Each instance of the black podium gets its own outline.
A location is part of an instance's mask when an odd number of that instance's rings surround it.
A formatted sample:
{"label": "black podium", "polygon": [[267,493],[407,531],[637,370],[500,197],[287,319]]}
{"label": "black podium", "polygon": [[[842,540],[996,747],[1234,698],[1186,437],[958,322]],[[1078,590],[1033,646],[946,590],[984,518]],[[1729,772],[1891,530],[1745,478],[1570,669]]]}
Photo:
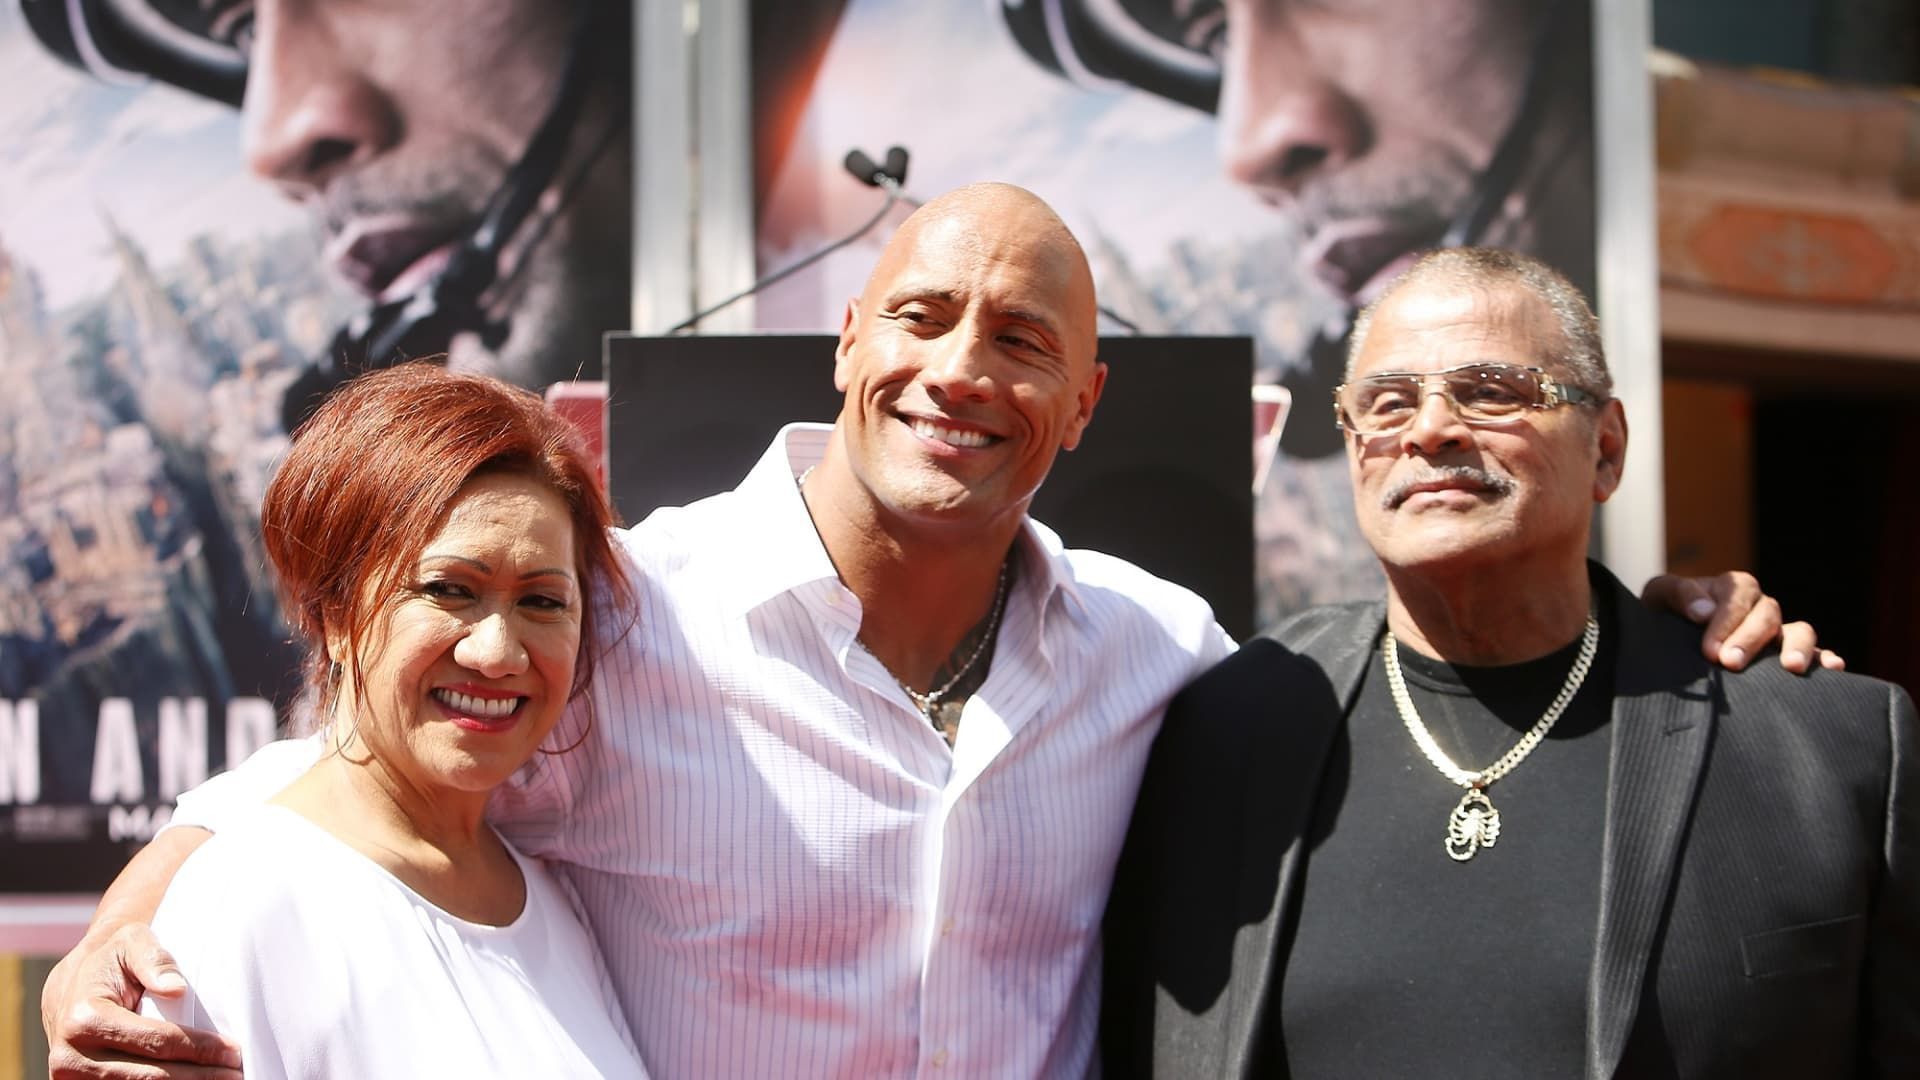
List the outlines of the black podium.
{"label": "black podium", "polygon": [[[1102,338],[1099,355],[1111,368],[1101,402],[1078,451],[1060,454],[1031,511],[1073,547],[1091,548],[1121,557],[1206,596],[1226,630],[1241,639],[1253,630],[1253,546],[1249,388],[1254,357],[1250,338]],[[780,427],[791,421],[833,422],[841,405],[832,378],[835,338],[826,335],[641,337],[610,334],[606,342],[608,482],[613,499],[627,521],[638,521],[658,505],[680,505],[733,487],[760,456]]]}

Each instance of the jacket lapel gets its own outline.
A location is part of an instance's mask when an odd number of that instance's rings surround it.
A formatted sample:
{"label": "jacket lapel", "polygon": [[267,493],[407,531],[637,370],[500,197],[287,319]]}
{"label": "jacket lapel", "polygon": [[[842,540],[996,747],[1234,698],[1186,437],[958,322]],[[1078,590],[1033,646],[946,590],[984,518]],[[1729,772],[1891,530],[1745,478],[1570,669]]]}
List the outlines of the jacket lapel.
{"label": "jacket lapel", "polygon": [[[1253,1076],[1261,1073],[1263,1044],[1275,1034],[1265,1022],[1285,967],[1276,950],[1280,933],[1297,899],[1320,779],[1333,738],[1352,706],[1384,621],[1384,604],[1374,603],[1312,612],[1283,626],[1272,634],[1288,649],[1318,667],[1338,704],[1338,709],[1312,710],[1299,708],[1319,695],[1301,694],[1273,703],[1279,717],[1266,729],[1273,733],[1273,746],[1259,757],[1275,766],[1250,769],[1246,803],[1250,820],[1266,827],[1248,829],[1240,910],[1265,913],[1246,922],[1234,945],[1232,986],[1225,1020],[1226,1076]],[[1276,879],[1259,871],[1274,864],[1272,845],[1283,844]]]}
{"label": "jacket lapel", "polygon": [[1615,1074],[1635,1021],[1651,950],[1668,907],[1672,883],[1714,724],[1714,677],[1689,626],[1658,621],[1609,574],[1595,566],[1595,592],[1611,591],[1620,640],[1615,677],[1598,923],[1587,995],[1586,1077],[1590,1080],[1607,1080]]}

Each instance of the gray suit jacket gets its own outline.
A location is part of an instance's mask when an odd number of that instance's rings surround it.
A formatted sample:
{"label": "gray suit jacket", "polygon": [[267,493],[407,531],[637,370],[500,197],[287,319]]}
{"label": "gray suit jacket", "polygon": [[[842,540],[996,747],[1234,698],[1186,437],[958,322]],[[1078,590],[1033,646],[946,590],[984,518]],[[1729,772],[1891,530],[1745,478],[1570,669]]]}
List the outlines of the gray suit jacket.
{"label": "gray suit jacket", "polygon": [[[1596,948],[1589,973],[1585,1077],[1920,1077],[1920,735],[1909,695],[1884,681],[1827,672],[1796,678],[1766,656],[1738,674],[1709,666],[1699,653],[1697,627],[1647,610],[1596,565],[1595,587],[1615,594],[1619,631]],[[1285,1076],[1284,1035],[1274,1020],[1313,809],[1324,764],[1385,624],[1383,603],[1311,610],[1247,644],[1176,698],[1152,754],[1108,909],[1102,1047],[1107,1076]],[[1354,1025],[1392,1020],[1354,1016]]]}

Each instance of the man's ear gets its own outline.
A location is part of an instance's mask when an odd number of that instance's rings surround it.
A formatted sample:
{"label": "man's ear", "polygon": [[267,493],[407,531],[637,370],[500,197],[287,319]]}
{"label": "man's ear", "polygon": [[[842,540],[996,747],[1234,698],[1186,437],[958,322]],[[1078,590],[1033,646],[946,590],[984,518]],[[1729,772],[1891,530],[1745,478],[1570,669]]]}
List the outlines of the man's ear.
{"label": "man's ear", "polygon": [[1596,423],[1596,462],[1593,492],[1594,502],[1599,503],[1607,501],[1621,483],[1628,438],[1628,427],[1623,405],[1618,399],[1612,399],[1603,404]]}
{"label": "man's ear", "polygon": [[836,389],[843,394],[850,383],[851,352],[856,340],[856,333],[859,316],[859,298],[850,298],[847,303],[836,349],[834,377]]}
{"label": "man's ear", "polygon": [[1077,410],[1062,441],[1062,448],[1069,451],[1076,449],[1100,399],[1108,371],[1107,365],[1102,362],[1095,362],[1092,372],[1078,395]]}

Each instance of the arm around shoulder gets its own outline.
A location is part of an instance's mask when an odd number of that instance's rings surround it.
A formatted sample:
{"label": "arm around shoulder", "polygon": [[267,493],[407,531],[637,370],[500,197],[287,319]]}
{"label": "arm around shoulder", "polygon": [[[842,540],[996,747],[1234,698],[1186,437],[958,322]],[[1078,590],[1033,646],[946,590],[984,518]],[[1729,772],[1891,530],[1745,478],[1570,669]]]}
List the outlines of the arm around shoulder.
{"label": "arm around shoulder", "polygon": [[133,1012],[146,991],[173,998],[186,986],[173,960],[153,937],[148,926],[176,872],[214,829],[253,810],[309,768],[322,750],[317,739],[285,739],[262,748],[238,767],[213,778],[181,796],[170,825],[130,861],[104,895],[82,940],[51,972],[41,994],[42,1019],[50,1047],[49,1066],[54,1077],[104,1076],[126,1060],[238,1065],[237,1053],[217,1036],[142,1017]]}
{"label": "arm around shoulder", "polygon": [[176,1063],[239,1068],[238,1051],[214,1033],[180,1028],[174,1024],[139,1016],[134,1011],[145,991],[175,997],[187,987],[172,959],[153,936],[148,925],[175,873],[209,836],[204,830],[181,828],[166,831],[135,856],[104,895],[85,937],[51,972],[42,992],[42,1019],[49,1045],[49,1074],[56,1079],[112,1075],[127,1062]]}

